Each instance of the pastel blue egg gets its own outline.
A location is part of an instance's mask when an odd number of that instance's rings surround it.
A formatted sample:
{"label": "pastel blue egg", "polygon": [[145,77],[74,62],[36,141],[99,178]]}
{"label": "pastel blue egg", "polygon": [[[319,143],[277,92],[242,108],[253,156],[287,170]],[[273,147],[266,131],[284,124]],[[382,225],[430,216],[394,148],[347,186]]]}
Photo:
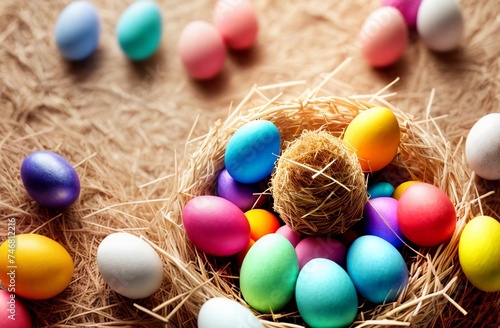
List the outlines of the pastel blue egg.
{"label": "pastel blue egg", "polygon": [[347,327],[353,322],[357,314],[358,306],[358,300],[356,290],[350,278],[345,270],[336,263],[328,259],[321,258],[317,258],[310,261],[304,266],[300,272],[297,280],[295,293],[297,306],[300,314],[304,321],[312,328],[329,327]]}
{"label": "pastel blue egg", "polygon": [[225,167],[233,179],[241,183],[255,183],[263,180],[271,174],[280,151],[280,134],[278,129],[272,122],[265,120],[254,120],[240,127],[229,140],[225,154]]}
{"label": "pastel blue egg", "polygon": [[57,20],[55,28],[55,39],[58,49],[65,58],[69,60],[83,60],[92,54],[96,49],[98,45],[100,34],[100,19],[96,8],[92,3],[82,0],[70,2],[60,14]]}
{"label": "pastel blue egg", "polygon": [[77,173],[69,162],[61,156],[51,151],[37,151],[28,155],[23,161],[21,167],[21,178],[26,190],[33,200],[43,206],[51,208],[64,208],[69,206],[76,201],[80,193],[80,182]]}
{"label": "pastel blue egg", "polygon": [[391,197],[395,189],[390,183],[386,182],[378,182],[368,186],[367,191],[369,195],[370,199],[371,199],[382,197]]}
{"label": "pastel blue egg", "polygon": [[377,236],[367,235],[356,239],[350,247],[347,254],[347,271],[361,297],[373,303],[378,304],[388,303],[394,301],[400,292],[404,289],[408,282],[409,278],[409,273],[405,262],[401,254],[395,247],[385,240]]}
{"label": "pastel blue egg", "polygon": [[158,48],[160,44],[162,33],[162,19],[160,9],[156,2],[149,0],[138,0],[128,7],[121,16],[116,27],[116,33],[120,46],[127,57],[135,61],[145,60],[154,54]]}

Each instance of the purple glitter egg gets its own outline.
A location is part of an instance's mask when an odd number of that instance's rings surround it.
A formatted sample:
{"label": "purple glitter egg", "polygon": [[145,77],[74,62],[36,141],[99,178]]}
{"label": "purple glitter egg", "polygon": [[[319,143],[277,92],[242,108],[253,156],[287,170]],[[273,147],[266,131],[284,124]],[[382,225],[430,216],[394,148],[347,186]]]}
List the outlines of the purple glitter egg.
{"label": "purple glitter egg", "polygon": [[69,162],[61,156],[51,151],[35,151],[27,156],[22,163],[21,168],[21,177],[25,188],[31,198],[41,205],[50,208],[64,208],[69,206],[74,203],[79,196],[80,192],[80,182],[77,173]]}

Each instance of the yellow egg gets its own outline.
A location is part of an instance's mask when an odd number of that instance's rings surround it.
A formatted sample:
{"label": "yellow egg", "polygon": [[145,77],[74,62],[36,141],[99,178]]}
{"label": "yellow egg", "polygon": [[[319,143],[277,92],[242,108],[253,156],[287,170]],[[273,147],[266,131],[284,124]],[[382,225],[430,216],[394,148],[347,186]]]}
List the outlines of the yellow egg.
{"label": "yellow egg", "polygon": [[383,107],[373,107],[357,115],[348,126],[344,134],[343,143],[350,149],[356,153],[362,168],[364,172],[375,172],[387,166],[392,160],[396,156],[400,142],[400,130],[397,118],[390,109]]}
{"label": "yellow egg", "polygon": [[459,241],[459,260],[463,271],[468,280],[477,288],[483,291],[490,292],[495,292],[500,291],[500,222],[489,216],[478,216],[466,224]]}
{"label": "yellow egg", "polygon": [[399,200],[404,191],[405,191],[411,186],[415,184],[421,182],[419,181],[406,181],[397,186],[394,191],[392,197],[396,199],[397,200]]}
{"label": "yellow egg", "polygon": [[69,284],[73,275],[74,265],[71,257],[64,247],[52,239],[38,234],[20,234],[5,241],[0,245],[0,279],[8,290],[24,298],[34,300],[41,300],[50,298],[62,292]]}

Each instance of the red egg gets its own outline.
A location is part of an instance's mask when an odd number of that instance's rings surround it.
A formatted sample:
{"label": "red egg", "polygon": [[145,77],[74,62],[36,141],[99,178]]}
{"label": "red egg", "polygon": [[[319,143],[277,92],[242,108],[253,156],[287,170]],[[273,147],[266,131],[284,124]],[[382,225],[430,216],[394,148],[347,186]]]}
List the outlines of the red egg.
{"label": "red egg", "polygon": [[254,10],[251,4],[247,0],[227,1],[221,1],[223,0],[217,2],[214,18],[214,25],[222,36],[227,46],[235,50],[243,50],[252,46],[255,42],[258,32],[258,21]]}
{"label": "red egg", "polygon": [[403,193],[400,199],[397,212],[399,228],[403,235],[409,240],[415,244],[422,247],[434,247],[449,240],[452,236],[455,230],[456,224],[456,213],[453,204],[447,195],[440,189],[428,183],[419,183],[411,186]]}

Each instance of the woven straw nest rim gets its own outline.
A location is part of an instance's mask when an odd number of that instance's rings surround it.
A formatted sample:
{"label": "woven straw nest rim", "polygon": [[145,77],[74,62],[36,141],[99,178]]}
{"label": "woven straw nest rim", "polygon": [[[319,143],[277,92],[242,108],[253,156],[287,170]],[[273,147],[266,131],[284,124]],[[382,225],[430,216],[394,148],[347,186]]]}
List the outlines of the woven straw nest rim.
{"label": "woven straw nest rim", "polygon": [[[375,95],[365,96],[339,97],[322,94],[324,84],[335,74],[336,70],[314,89],[309,89],[294,100],[279,101],[279,95],[272,98],[266,96],[263,91],[301,84],[297,83],[280,84],[263,88],[254,87],[226,120],[217,122],[208,133],[187,143],[184,161],[178,164],[174,178],[175,189],[153,222],[150,230],[157,239],[150,241],[165,261],[166,275],[165,288],[170,296],[152,310],[135,305],[140,309],[169,324],[196,327],[196,320],[200,307],[210,298],[223,296],[235,300],[248,307],[237,288],[237,274],[227,262],[211,258],[196,250],[189,241],[182,227],[181,211],[188,200],[199,195],[214,194],[214,187],[217,174],[223,167],[225,147],[232,134],[241,126],[250,121],[260,119],[270,120],[278,127],[283,140],[294,140],[305,130],[312,130],[326,127],[334,135],[340,136],[351,120],[363,110],[378,105],[392,109],[399,121],[402,135],[399,153],[392,163],[380,174],[372,176],[395,184],[408,180],[418,180],[434,184],[447,193],[455,206],[458,218],[456,231],[449,242],[433,249],[407,249],[405,253],[410,274],[409,284],[395,302],[375,307],[362,303],[353,326],[360,327],[373,325],[394,326],[407,326],[414,322],[423,326],[477,324],[496,324],[496,319],[490,314],[499,312],[498,293],[482,293],[467,282],[458,264],[458,241],[461,232],[468,221],[483,211],[480,200],[488,195],[480,195],[473,178],[468,171],[461,145],[455,146],[446,140],[434,119],[428,116],[421,120],[416,120],[390,104],[382,94],[385,88]],[[293,328],[302,326],[297,312],[292,309],[291,312],[264,314],[255,313],[266,327]],[[261,105],[250,107],[252,98],[260,99]],[[465,316],[469,308],[474,310],[474,316]],[[493,301],[484,302],[485,298]]]}

